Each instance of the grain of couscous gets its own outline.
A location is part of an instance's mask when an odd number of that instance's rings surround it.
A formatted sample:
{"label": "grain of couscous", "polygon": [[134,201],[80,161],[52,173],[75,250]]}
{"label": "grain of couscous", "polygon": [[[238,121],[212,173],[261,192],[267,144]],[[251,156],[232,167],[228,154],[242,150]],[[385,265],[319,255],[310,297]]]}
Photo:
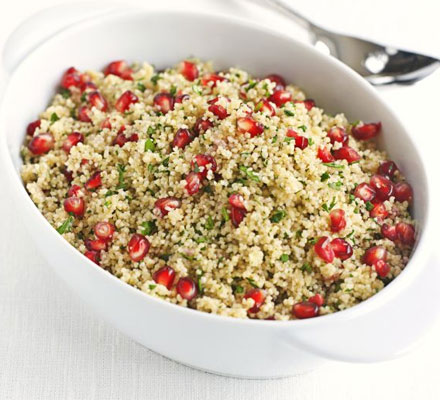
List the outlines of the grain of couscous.
{"label": "grain of couscous", "polygon": [[131,65],[121,61],[111,62],[103,72],[67,70],[61,79],[61,89],[39,119],[29,124],[23,154],[22,178],[33,201],[58,232],[87,257],[123,281],[149,294],[173,303],[207,312],[236,317],[282,320],[315,317],[351,307],[375,294],[400,273],[408,261],[415,236],[414,223],[408,211],[413,190],[387,155],[376,149],[373,138],[380,133],[380,123],[349,123],[343,114],[328,115],[299,89],[275,74],[260,80],[239,69],[216,73],[211,64],[187,59],[173,68],[157,71],[147,63]]}

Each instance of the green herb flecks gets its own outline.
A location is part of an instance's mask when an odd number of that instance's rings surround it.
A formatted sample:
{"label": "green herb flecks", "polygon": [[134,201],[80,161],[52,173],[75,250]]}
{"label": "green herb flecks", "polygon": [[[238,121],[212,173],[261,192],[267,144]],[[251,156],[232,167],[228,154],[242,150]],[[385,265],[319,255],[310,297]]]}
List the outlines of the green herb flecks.
{"label": "green herb flecks", "polygon": [[228,221],[229,221],[230,218],[227,210],[226,207],[222,207],[221,214],[222,212],[222,217],[225,222]]}
{"label": "green herb flecks", "polygon": [[328,206],[326,203],[322,205],[322,209],[327,212],[329,212],[333,209],[336,204],[336,199],[334,196],[330,204]]}
{"label": "green herb flecks", "polygon": [[170,95],[174,97],[177,92],[177,87],[174,85],[172,85],[170,89]]}
{"label": "green herb flecks", "polygon": [[367,201],[366,204],[366,208],[369,212],[370,211],[374,208],[374,205],[369,201]]}
{"label": "green herb flecks", "polygon": [[263,105],[264,105],[262,101],[260,101],[260,103],[259,101],[255,107],[255,111],[260,111],[262,109]]}
{"label": "green herb flecks", "polygon": [[155,74],[157,75],[152,76],[150,80],[151,80],[151,82],[155,85],[157,85],[159,79],[163,79],[162,78],[159,74]]}
{"label": "green herb flecks", "polygon": [[67,88],[62,88],[60,91],[61,96],[65,99],[66,99],[70,98],[71,94],[70,90],[66,89]]}
{"label": "green herb flecks", "polygon": [[253,88],[258,84],[258,81],[250,80],[248,85],[247,86],[245,90],[247,92]]}
{"label": "green herb flecks", "polygon": [[343,182],[339,181],[335,182],[333,182],[328,184],[328,187],[335,190],[340,190],[343,185]]}
{"label": "green herb flecks", "polygon": [[285,115],[293,117],[295,116],[295,113],[292,111],[285,109],[284,111]]}
{"label": "green herb flecks", "polygon": [[233,285],[232,288],[234,293],[236,294],[240,294],[244,293],[244,288],[242,286],[238,285]]}
{"label": "green herb flecks", "polygon": [[60,119],[58,115],[56,113],[52,113],[50,117],[50,120],[51,124],[52,124],[59,120]]}
{"label": "green herb flecks", "polygon": [[145,92],[146,88],[144,84],[142,82],[138,82],[137,85],[137,89],[141,91],[141,92]]}
{"label": "green herb flecks", "polygon": [[117,167],[118,175],[119,173],[118,180],[118,184],[116,188],[117,189],[126,189],[125,176],[126,168],[127,167],[121,164],[118,164]]}
{"label": "green herb flecks", "polygon": [[285,210],[278,210],[274,212],[274,214],[270,217],[270,221],[273,223],[277,223],[280,222],[284,217],[285,219],[286,214]]}
{"label": "green herb flecks", "polygon": [[151,235],[157,232],[158,229],[157,228],[155,221],[146,221],[141,224],[142,227],[141,234],[147,236]]}
{"label": "green herb flecks", "polygon": [[321,177],[321,182],[324,182],[330,178],[330,175],[326,172],[322,174]]}
{"label": "green herb flecks", "polygon": [[72,224],[74,220],[74,218],[71,214],[63,223],[63,224],[58,227],[57,230],[58,233],[63,234],[71,231]]}
{"label": "green herb flecks", "polygon": [[255,288],[259,288],[259,287],[255,281],[256,280],[254,280],[251,278],[247,278],[247,280],[251,286]]}
{"label": "green herb flecks", "polygon": [[297,128],[300,129],[304,132],[306,132],[307,128],[305,125],[302,125]]}
{"label": "green herb flecks", "polygon": [[312,267],[309,263],[305,263],[300,267],[301,271],[311,273],[313,271]]}
{"label": "green herb flecks", "polygon": [[163,159],[162,162],[161,162],[164,167],[168,167],[169,163],[169,157],[167,157]]}
{"label": "green herb flecks", "polygon": [[247,177],[256,182],[260,182],[260,179],[258,175],[254,172],[248,168],[244,166],[240,166],[239,168],[241,172],[245,173]]}
{"label": "green herb flecks", "polygon": [[338,169],[344,169],[345,167],[344,165],[335,163],[336,162],[331,162],[327,163],[323,163],[323,165],[333,168]]}
{"label": "green herb flecks", "polygon": [[280,258],[280,261],[284,263],[288,261],[289,259],[289,255],[287,254],[282,254]]}
{"label": "green herb flecks", "polygon": [[149,289],[151,290],[155,289],[157,285],[155,284],[149,284]]}
{"label": "green herb flecks", "polygon": [[149,138],[145,141],[144,150],[145,152],[149,151],[154,152],[156,148],[153,139]]}
{"label": "green herb flecks", "polygon": [[214,227],[214,221],[212,217],[210,216],[208,216],[207,220],[204,227],[208,230],[212,230]]}

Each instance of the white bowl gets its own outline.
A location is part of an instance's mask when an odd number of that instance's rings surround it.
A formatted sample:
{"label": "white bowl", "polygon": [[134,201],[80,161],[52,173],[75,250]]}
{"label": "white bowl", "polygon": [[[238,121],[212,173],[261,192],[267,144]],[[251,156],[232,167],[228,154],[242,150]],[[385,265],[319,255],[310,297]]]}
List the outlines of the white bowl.
{"label": "white bowl", "polygon": [[[87,13],[63,23],[70,26],[61,29],[63,22],[46,13],[35,18],[13,35],[5,51],[8,80],[1,106],[0,122],[1,126],[0,151],[3,173],[9,178],[8,195],[13,196],[16,208],[41,251],[53,268],[90,307],[120,330],[150,349],[179,362],[208,371],[234,376],[263,378],[285,376],[309,370],[326,360],[365,362],[384,360],[401,354],[413,345],[434,319],[435,313],[426,306],[432,301],[437,275],[427,266],[429,218],[431,205],[429,188],[423,160],[405,128],[372,87],[344,65],[296,41],[242,20],[195,13],[150,12],[138,11],[112,12],[98,18]],[[377,295],[348,310],[310,320],[277,321],[241,320],[212,315],[173,305],[145,294],[124,283],[92,263],[65,241],[49,224],[35,206],[25,191],[19,175],[21,162],[19,153],[26,126],[51,99],[63,71],[70,66],[100,69],[113,59],[146,60],[161,68],[173,64],[190,55],[213,61],[217,68],[238,66],[258,76],[276,72],[303,88],[327,112],[344,112],[350,120],[382,121],[383,129],[379,144],[389,152],[412,184],[415,192],[414,215],[418,222],[419,234],[412,258],[402,274]],[[56,21],[58,32],[49,38],[50,32],[34,29],[31,37],[24,34],[31,26],[46,26],[49,21]]]}

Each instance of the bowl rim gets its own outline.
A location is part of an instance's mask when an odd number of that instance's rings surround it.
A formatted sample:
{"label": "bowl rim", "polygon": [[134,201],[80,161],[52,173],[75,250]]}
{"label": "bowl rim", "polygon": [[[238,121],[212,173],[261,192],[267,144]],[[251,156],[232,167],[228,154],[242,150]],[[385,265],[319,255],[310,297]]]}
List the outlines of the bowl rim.
{"label": "bowl rim", "polygon": [[309,319],[281,320],[267,320],[237,318],[200,311],[168,302],[132,286],[95,264],[81,253],[60,235],[56,231],[35,205],[26,190],[19,174],[14,167],[12,156],[8,150],[6,135],[0,135],[0,151],[4,153],[1,158],[18,196],[22,198],[35,218],[35,223],[41,223],[48,228],[47,233],[53,236],[55,240],[60,240],[60,246],[64,246],[63,251],[70,252],[72,257],[78,257],[82,260],[82,264],[94,268],[95,272],[102,274],[103,279],[110,279],[113,285],[118,285],[121,289],[140,297],[141,301],[150,301],[164,308],[168,308],[172,311],[184,313],[195,318],[204,318],[209,321],[213,321],[237,324],[256,324],[267,327],[308,327],[341,321],[347,321],[377,309],[385,302],[390,301],[398,295],[400,291],[404,289],[418,273],[415,264],[423,265],[429,254],[427,237],[432,225],[430,216],[432,212],[431,192],[426,165],[418,147],[415,143],[395,112],[391,109],[372,86],[353,70],[335,58],[321,53],[311,46],[303,43],[288,35],[266,26],[262,26],[245,18],[197,10],[144,10],[134,9],[123,13],[110,14],[88,18],[57,32],[51,37],[40,43],[21,60],[8,78],[0,100],[0,124],[5,117],[4,112],[4,104],[9,88],[9,82],[20,68],[40,49],[62,39],[64,35],[73,35],[77,32],[101,24],[105,24],[114,20],[152,18],[168,18],[172,17],[187,18],[210,18],[215,23],[238,25],[248,30],[255,30],[271,37],[274,41],[281,40],[288,41],[294,46],[304,51],[313,53],[323,65],[331,65],[343,74],[348,75],[355,79],[362,88],[378,100],[387,113],[394,119],[399,126],[400,130],[413,147],[417,156],[421,162],[419,167],[423,173],[427,207],[423,230],[419,232],[413,251],[407,264],[402,272],[396,278],[380,291],[369,298],[347,309]]}

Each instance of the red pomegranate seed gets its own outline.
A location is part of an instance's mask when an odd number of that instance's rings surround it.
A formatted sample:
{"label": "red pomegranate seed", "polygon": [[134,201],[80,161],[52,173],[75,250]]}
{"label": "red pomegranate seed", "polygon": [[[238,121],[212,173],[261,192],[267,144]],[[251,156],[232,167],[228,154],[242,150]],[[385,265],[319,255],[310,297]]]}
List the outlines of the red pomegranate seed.
{"label": "red pomegranate seed", "polygon": [[90,111],[88,107],[84,106],[83,106],[78,109],[78,120],[82,122],[84,122],[91,123],[92,121],[90,117]]}
{"label": "red pomegranate seed", "polygon": [[174,281],[175,277],[175,272],[173,268],[169,266],[164,266],[157,270],[153,275],[153,280],[158,284],[160,284],[164,286],[169,290],[170,290]]}
{"label": "red pomegranate seed", "polygon": [[70,189],[69,189],[67,194],[69,198],[70,197],[80,197],[78,196],[82,193],[82,189],[81,186],[77,185],[72,185]]}
{"label": "red pomegranate seed", "polygon": [[309,111],[314,107],[315,107],[315,101],[312,99],[307,99],[303,101],[295,101],[295,104],[304,104],[304,105],[308,112]]}
{"label": "red pomegranate seed", "polygon": [[159,93],[157,94],[156,94],[153,100],[154,104],[158,110],[164,114],[165,114],[174,109],[174,100],[173,96],[169,93]]}
{"label": "red pomegranate seed", "polygon": [[333,154],[335,159],[338,160],[345,160],[350,164],[354,162],[359,161],[361,157],[360,156],[357,152],[357,151],[352,148],[348,146],[345,146],[341,148],[336,150],[335,150]]}
{"label": "red pomegranate seed", "polygon": [[73,86],[74,87],[79,87],[81,83],[81,80],[79,72],[73,67],[70,67],[64,74],[62,77],[61,82],[61,86],[66,89],[68,89]]}
{"label": "red pomegranate seed", "polygon": [[368,265],[373,266],[377,261],[381,260],[386,261],[387,257],[387,251],[385,248],[378,246],[374,246],[366,250],[366,251],[363,257],[363,262]]}
{"label": "red pomegranate seed", "polygon": [[137,133],[134,133],[129,136],[131,137],[128,137],[128,141],[131,142],[137,142],[139,139],[139,137]]}
{"label": "red pomegranate seed", "polygon": [[213,127],[213,123],[210,121],[206,119],[199,118],[195,123],[194,127],[193,128],[194,133],[198,136],[200,134],[205,132],[209,129]]}
{"label": "red pomegranate seed", "polygon": [[88,82],[85,82],[81,83],[80,87],[81,93],[95,91],[93,90],[97,90],[97,85],[92,82],[86,81]]}
{"label": "red pomegranate seed", "polygon": [[299,319],[303,319],[315,317],[319,314],[319,307],[316,303],[309,301],[305,301],[294,304],[294,305],[292,309],[292,312],[295,317]]}
{"label": "red pomegranate seed", "polygon": [[64,176],[65,176],[66,180],[70,183],[73,179],[73,173],[66,168],[62,168],[61,171]]}
{"label": "red pomegranate seed", "polygon": [[402,202],[406,201],[410,203],[412,202],[413,195],[413,191],[411,185],[406,182],[398,182],[394,187],[394,192],[393,194],[395,198],[398,202]]}
{"label": "red pomegranate seed", "polygon": [[85,245],[88,250],[99,251],[106,250],[107,248],[107,241],[103,240],[98,238],[99,239],[86,239],[84,242]]}
{"label": "red pomegranate seed", "polygon": [[28,124],[26,132],[27,132],[27,135],[32,136],[33,136],[37,128],[40,128],[41,124],[41,120],[37,120]]}
{"label": "red pomegranate seed", "polygon": [[238,227],[246,215],[247,211],[241,208],[233,207],[231,207],[230,210],[230,217],[232,222],[235,227]]}
{"label": "red pomegranate seed", "polygon": [[337,238],[332,240],[330,244],[335,256],[336,257],[344,261],[345,260],[349,258],[353,255],[353,250],[351,245],[345,240],[341,238]]}
{"label": "red pomegranate seed", "polygon": [[165,197],[167,198],[162,198],[157,200],[155,203],[155,212],[161,215],[162,217],[167,215],[169,212],[173,210],[181,207],[181,201],[178,199],[174,197]]}
{"label": "red pomegranate seed", "polygon": [[110,74],[118,76],[123,79],[126,80],[133,80],[133,79],[132,75],[133,71],[124,60],[119,60],[117,61],[111,62],[104,70],[105,77],[106,76]]}
{"label": "red pomegranate seed", "polygon": [[93,91],[88,94],[88,99],[91,105],[101,111],[105,112],[108,108],[108,104],[106,100],[99,91]]}
{"label": "red pomegranate seed", "polygon": [[189,130],[184,128],[180,128],[176,133],[172,143],[172,147],[177,147],[182,149],[184,148],[190,143],[194,140],[194,136],[192,134]]}
{"label": "red pomegranate seed", "polygon": [[33,155],[41,155],[46,153],[50,151],[54,146],[54,139],[51,133],[40,133],[32,138],[32,139],[28,145],[28,148]]}
{"label": "red pomegranate seed", "polygon": [[330,212],[330,227],[332,232],[338,232],[342,230],[346,227],[346,223],[345,214],[344,210],[340,209],[335,209]]}
{"label": "red pomegranate seed", "polygon": [[179,94],[181,95],[177,95],[175,99],[175,103],[179,104],[183,103],[183,101],[189,100],[190,96],[187,94]]}
{"label": "red pomegranate seed", "polygon": [[255,108],[255,112],[260,112],[268,114],[270,116],[274,116],[276,113],[275,109],[270,102],[266,99],[262,99],[256,104]]}
{"label": "red pomegranate seed", "polygon": [[373,218],[377,219],[379,222],[385,219],[389,214],[385,206],[382,202],[377,202],[370,211],[370,217]]}
{"label": "red pomegranate seed", "polygon": [[368,140],[373,138],[378,135],[381,128],[381,123],[379,122],[377,123],[372,123],[360,125],[353,126],[351,130],[352,135],[358,140]]}
{"label": "red pomegranate seed", "polygon": [[96,264],[99,265],[100,254],[98,251],[88,250],[84,253],[84,254],[87,258]]}
{"label": "red pomegranate seed", "polygon": [[395,174],[398,169],[396,164],[392,161],[386,161],[382,163],[381,163],[379,167],[378,166],[377,174],[385,176],[391,179],[393,178]]}
{"label": "red pomegranate seed", "polygon": [[396,228],[395,226],[391,226],[387,224],[383,224],[381,227],[381,232],[384,238],[386,238],[392,241],[395,241],[397,238],[397,233]]}
{"label": "red pomegranate seed", "polygon": [[112,126],[109,118],[106,118],[101,124],[101,129],[110,129],[108,130],[112,129]]}
{"label": "red pomegranate seed", "polygon": [[128,141],[128,138],[126,137],[124,133],[118,133],[116,137],[115,138],[112,143],[113,145],[117,145],[121,147],[123,147],[125,143],[129,142]]}
{"label": "red pomegranate seed", "polygon": [[368,184],[364,182],[360,184],[355,188],[354,192],[354,196],[358,198],[359,198],[365,202],[371,201],[375,198],[376,194],[374,189]]}
{"label": "red pomegranate seed", "polygon": [[140,234],[133,234],[133,235],[128,243],[127,248],[131,260],[137,262],[143,260],[149,251],[150,247],[150,243],[146,237]]}
{"label": "red pomegranate seed", "polygon": [[246,292],[245,296],[244,294],[244,299],[249,299],[249,298],[254,300],[254,305],[247,311],[250,313],[257,313],[264,302],[265,300],[265,295],[264,291],[260,289],[255,288]]}
{"label": "red pomegranate seed", "polygon": [[[208,110],[218,117],[221,121],[222,120],[228,117],[229,115],[226,109],[222,106],[218,104],[216,104],[219,98],[215,98],[209,101],[210,107],[209,105]],[[230,101],[229,98],[228,101]]]}
{"label": "red pomegranate seed", "polygon": [[225,78],[220,76],[219,75],[214,73],[209,73],[211,74],[207,74],[202,77],[201,82],[202,86],[209,86],[213,88],[217,85],[217,82],[220,82],[225,80]]}
{"label": "red pomegranate seed", "polygon": [[115,105],[115,109],[120,112],[123,113],[129,110],[132,104],[136,104],[139,100],[137,96],[132,92],[128,90],[122,94],[116,102]]}
{"label": "red pomegranate seed", "polygon": [[330,129],[327,133],[327,137],[329,137],[331,143],[333,144],[337,142],[340,143],[345,144],[348,140],[348,136],[344,128],[335,126]]}
{"label": "red pomegranate seed", "polygon": [[194,172],[190,172],[186,177],[186,183],[185,188],[187,192],[189,195],[193,195],[197,193],[200,189],[202,184],[202,180],[203,178],[200,173]]}
{"label": "red pomegranate seed", "polygon": [[327,263],[329,263],[333,262],[335,255],[335,254],[333,249],[329,238],[324,236],[320,238],[314,246],[315,253],[323,260]]}
{"label": "red pomegranate seed", "polygon": [[381,278],[385,278],[389,273],[390,272],[390,268],[388,264],[383,260],[378,260],[374,265],[375,270],[377,273]]}
{"label": "red pomegranate seed", "polygon": [[[197,154],[191,162],[191,169],[195,171],[195,172],[199,172],[202,178],[206,177],[208,173],[208,169],[212,171],[214,173],[217,169],[217,164],[215,160],[212,156],[205,154]],[[210,165],[209,169],[208,165]],[[196,166],[197,163],[197,168]],[[198,169],[199,171],[196,170]]]}
{"label": "red pomegranate seed", "polygon": [[115,226],[108,222],[102,221],[97,223],[94,227],[94,232],[96,236],[100,239],[107,241],[108,241],[112,240],[114,232],[115,232]]}
{"label": "red pomegranate seed", "polygon": [[96,171],[96,172],[92,174],[92,176],[88,179],[84,185],[84,186],[87,190],[92,191],[96,189],[102,185],[101,174],[101,172],[100,171]]}
{"label": "red pomegranate seed", "polygon": [[286,84],[284,78],[277,74],[271,74],[267,76],[263,79],[267,79],[276,84],[274,90],[281,90],[285,88]]}
{"label": "red pomegranate seed", "polygon": [[80,163],[81,166],[88,165],[90,161],[90,160],[83,158]]}
{"label": "red pomegranate seed", "polygon": [[188,81],[193,81],[198,78],[199,74],[199,72],[197,66],[193,63],[189,61],[182,61],[178,66],[177,68],[178,72],[184,76]]}
{"label": "red pomegranate seed", "polygon": [[370,180],[370,186],[374,189],[376,194],[376,198],[382,201],[388,200],[393,194],[394,190],[394,185],[392,181],[385,177],[380,175],[373,175]]}
{"label": "red pomegranate seed", "polygon": [[289,129],[286,134],[287,137],[290,137],[295,139],[295,147],[297,147],[301,149],[302,150],[308,147],[308,139],[305,137],[300,135],[296,132],[293,130]]}
{"label": "red pomegranate seed", "polygon": [[64,208],[66,212],[71,213],[72,213],[77,216],[82,216],[84,213],[85,208],[85,204],[83,198],[75,197],[68,197],[64,202]]}
{"label": "red pomegranate seed", "polygon": [[197,287],[195,283],[191,278],[187,277],[184,277],[179,279],[176,286],[176,290],[179,295],[184,299],[188,300],[189,301],[196,297],[197,293]]}
{"label": "red pomegranate seed", "polygon": [[256,121],[250,117],[243,117],[237,119],[237,127],[239,132],[245,134],[245,133],[249,133],[251,137],[253,137],[261,134],[264,130],[264,128],[262,124]]}
{"label": "red pomegranate seed", "polygon": [[81,133],[77,132],[73,132],[67,136],[63,143],[62,147],[63,149],[66,153],[70,153],[71,148],[81,142],[82,144],[84,141],[84,137]]}
{"label": "red pomegranate seed", "polygon": [[335,159],[331,153],[326,147],[322,147],[318,149],[317,156],[322,162],[326,163],[333,162]]}
{"label": "red pomegranate seed", "polygon": [[246,210],[246,208],[244,204],[244,200],[242,195],[235,193],[233,194],[231,194],[228,199],[229,203],[231,206],[239,209]]}
{"label": "red pomegranate seed", "polygon": [[320,294],[315,294],[315,295],[309,298],[308,301],[314,303],[319,307],[323,306],[325,302],[325,301],[324,297]]}
{"label": "red pomegranate seed", "polygon": [[283,105],[288,102],[292,101],[292,97],[291,93],[285,90],[275,90],[273,94],[269,97],[269,101],[273,103],[278,107],[282,106]]}
{"label": "red pomegranate seed", "polygon": [[415,230],[413,226],[407,223],[401,222],[400,222],[396,224],[396,229],[397,239],[402,243],[406,245],[413,245],[415,241]]}

